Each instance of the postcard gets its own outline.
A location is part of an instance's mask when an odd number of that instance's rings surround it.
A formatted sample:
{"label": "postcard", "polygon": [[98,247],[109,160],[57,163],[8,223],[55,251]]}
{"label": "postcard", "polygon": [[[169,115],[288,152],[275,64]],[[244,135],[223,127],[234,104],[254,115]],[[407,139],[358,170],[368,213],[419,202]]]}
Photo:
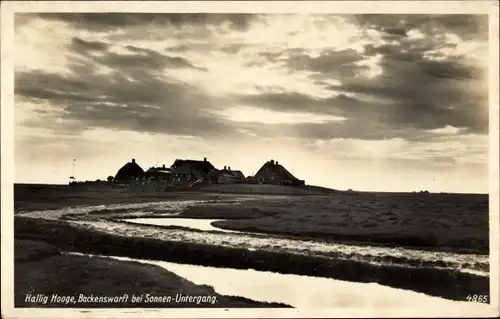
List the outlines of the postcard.
{"label": "postcard", "polygon": [[2,316],[6,318],[193,318],[390,317],[490,317],[499,315],[499,194],[498,1],[480,1],[73,1],[7,1],[2,3],[1,159],[2,175]]}

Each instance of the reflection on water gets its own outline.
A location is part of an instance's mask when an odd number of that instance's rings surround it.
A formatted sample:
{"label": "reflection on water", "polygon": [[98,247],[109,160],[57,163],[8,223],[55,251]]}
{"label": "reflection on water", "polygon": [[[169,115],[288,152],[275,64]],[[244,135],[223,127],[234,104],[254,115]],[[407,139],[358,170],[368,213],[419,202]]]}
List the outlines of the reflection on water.
{"label": "reflection on water", "polygon": [[487,307],[487,305],[449,300],[411,291],[392,288],[373,283],[357,283],[317,277],[293,275],[251,270],[245,270],[226,268],[218,268],[158,261],[134,259],[123,257],[111,257],[118,260],[131,260],[160,266],[196,284],[212,286],[217,293],[224,295],[240,296],[258,301],[277,302],[287,304],[297,308],[372,308],[376,307],[393,308],[406,308],[419,306],[432,307],[436,306],[443,307]]}
{"label": "reflection on water", "polygon": [[123,221],[140,224],[149,225],[172,226],[179,226],[206,231],[211,231],[234,232],[240,232],[238,231],[228,230],[215,227],[210,224],[220,220],[214,219],[199,219],[177,218],[135,218],[133,219],[121,219]]}

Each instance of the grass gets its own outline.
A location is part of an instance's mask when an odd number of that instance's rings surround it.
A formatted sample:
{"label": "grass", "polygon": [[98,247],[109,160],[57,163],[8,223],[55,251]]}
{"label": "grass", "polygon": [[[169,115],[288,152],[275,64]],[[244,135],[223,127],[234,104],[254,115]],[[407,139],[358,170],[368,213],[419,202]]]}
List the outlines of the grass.
{"label": "grass", "polygon": [[[14,184],[14,208],[15,212],[41,210],[50,210],[61,209],[66,207],[83,206],[106,205],[128,203],[137,203],[170,200],[176,200],[185,199],[193,194],[189,192],[163,192],[150,189],[143,189],[140,187],[118,188],[106,185],[84,186],[52,185],[24,184]],[[197,199],[212,198],[213,196],[198,193],[195,195]]]}
{"label": "grass", "polygon": [[410,194],[367,194],[353,195],[309,196],[296,196],[283,199],[264,198],[258,201],[241,202],[231,205],[217,205],[189,207],[180,216],[192,218],[228,219],[224,221],[217,221],[213,225],[225,229],[261,232],[291,236],[315,238],[326,240],[346,241],[405,246],[435,250],[470,252],[485,254],[489,254],[488,203],[488,195]]}
{"label": "grass", "polygon": [[[187,208],[182,214],[183,217],[196,218],[225,219],[230,220],[215,222],[215,226],[231,230],[252,231],[299,237],[315,238],[323,240],[350,241],[392,246],[396,245],[435,250],[470,252],[481,254],[489,254],[488,195],[438,194],[414,193],[400,194],[378,193],[344,193],[334,192],[328,195],[317,196],[298,195],[294,196],[277,196],[269,198],[255,194],[246,196],[260,196],[259,201],[246,201],[230,205],[219,205],[215,203]],[[86,205],[95,205],[189,199],[204,200],[214,200],[236,195],[209,193],[199,190],[195,192],[159,192],[134,188],[91,187],[83,188],[79,187],[34,185],[15,185],[15,210],[55,209],[69,206]],[[243,185],[208,185],[213,187],[242,188],[251,186],[285,191],[295,188],[270,185]],[[79,216],[66,216],[71,218]]]}
{"label": "grass", "polygon": [[199,218],[222,219],[229,218],[233,220],[240,219],[258,219],[276,215],[281,211],[275,210],[263,209],[258,206],[250,205],[240,205],[232,206],[235,204],[229,205],[223,205],[211,204],[213,205],[193,206],[185,208],[180,215],[181,217],[194,219]]}
{"label": "grass", "polygon": [[303,187],[296,187],[276,185],[256,184],[204,184],[206,185],[201,185],[194,188],[196,191],[218,193],[248,194],[255,194],[278,195],[312,195],[321,194],[321,192],[315,189],[310,189]]}

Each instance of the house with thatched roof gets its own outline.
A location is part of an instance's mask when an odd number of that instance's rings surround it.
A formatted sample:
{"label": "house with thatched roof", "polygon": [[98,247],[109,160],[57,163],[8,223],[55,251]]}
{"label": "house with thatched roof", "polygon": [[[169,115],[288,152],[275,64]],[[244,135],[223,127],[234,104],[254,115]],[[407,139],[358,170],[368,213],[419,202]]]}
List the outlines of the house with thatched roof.
{"label": "house with thatched roof", "polygon": [[216,184],[221,184],[236,183],[245,182],[245,176],[241,171],[237,170],[231,170],[231,167],[224,166],[224,168],[220,170],[218,169],[214,169],[210,171],[206,178],[209,183]]}
{"label": "house with thatched roof", "polygon": [[172,182],[173,178],[173,169],[165,166],[165,165],[160,166],[162,167],[151,167],[143,174],[145,175],[147,180],[156,182],[160,182],[164,184],[169,184]]}
{"label": "house with thatched roof", "polygon": [[296,186],[305,184],[305,180],[300,180],[294,176],[283,166],[276,161],[270,160],[263,165],[254,176],[254,179],[260,183],[265,184],[288,185]]}
{"label": "house with thatched roof", "polygon": [[144,170],[136,163],[135,159],[132,159],[131,162],[126,163],[124,166],[119,169],[114,178],[114,181],[119,182],[124,182],[126,183],[135,181],[140,180],[143,178],[144,174]]}
{"label": "house with thatched roof", "polygon": [[206,179],[209,183],[213,184],[217,184],[219,182],[220,174],[220,170],[214,168],[207,174]]}
{"label": "house with thatched roof", "polygon": [[243,173],[241,171],[237,170],[231,170],[231,167],[224,166],[224,167],[220,172],[218,183],[236,183],[245,181],[245,177]]}
{"label": "house with thatched roof", "polygon": [[186,160],[179,159],[175,160],[171,166],[173,177],[174,183],[180,184],[184,183],[191,182],[201,179],[206,179],[210,172],[216,168],[206,159],[205,157],[203,161],[186,159]]}

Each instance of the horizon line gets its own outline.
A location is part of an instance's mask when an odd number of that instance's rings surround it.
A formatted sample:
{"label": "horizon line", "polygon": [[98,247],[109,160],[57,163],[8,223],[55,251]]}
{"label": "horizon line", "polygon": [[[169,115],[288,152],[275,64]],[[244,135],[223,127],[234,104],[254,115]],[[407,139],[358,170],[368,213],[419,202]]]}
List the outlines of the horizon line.
{"label": "horizon line", "polygon": [[[305,186],[319,187],[324,188],[330,190],[342,192],[363,193],[370,193],[393,194],[422,194],[420,193],[428,194],[446,194],[451,195],[455,194],[462,195],[490,195],[490,193],[478,192],[456,192],[440,191],[438,192],[425,190],[403,191],[394,191],[372,190],[366,190],[346,189],[346,190],[331,188],[326,186],[305,184]],[[47,186],[69,186],[69,182],[67,183],[40,183],[32,182],[34,183],[20,182],[13,182],[13,185],[24,185]],[[98,182],[96,180],[88,180],[81,182],[83,183],[87,182],[92,183]],[[276,186],[289,187],[293,186],[274,185]],[[106,182],[106,180],[99,180],[102,182]]]}

